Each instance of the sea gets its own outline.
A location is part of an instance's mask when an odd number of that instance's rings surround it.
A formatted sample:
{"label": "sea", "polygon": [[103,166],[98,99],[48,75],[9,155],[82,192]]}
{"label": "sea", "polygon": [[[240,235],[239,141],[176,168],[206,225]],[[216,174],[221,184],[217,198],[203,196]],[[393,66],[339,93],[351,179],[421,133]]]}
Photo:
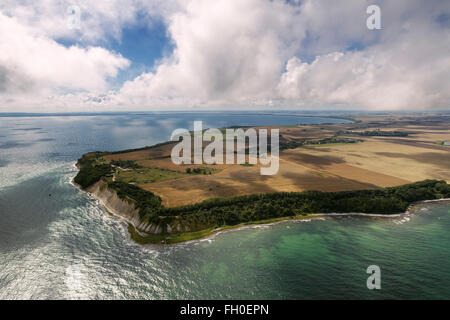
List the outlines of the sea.
{"label": "sea", "polygon": [[[110,151],[148,146],[168,140],[175,128],[193,129],[193,120],[202,120],[204,127],[248,126],[255,125],[267,126],[304,124],[349,123],[348,119],[283,112],[143,112],[139,113],[0,114],[0,299],[450,299],[450,202],[434,202],[415,206],[411,215],[392,218],[345,216],[286,222],[242,228],[219,233],[211,237],[176,245],[139,245],[130,239],[125,221],[110,215],[97,200],[73,186],[71,181],[77,172],[75,162],[82,154],[92,151]],[[367,268],[374,265],[380,268],[380,289],[369,289]]]}

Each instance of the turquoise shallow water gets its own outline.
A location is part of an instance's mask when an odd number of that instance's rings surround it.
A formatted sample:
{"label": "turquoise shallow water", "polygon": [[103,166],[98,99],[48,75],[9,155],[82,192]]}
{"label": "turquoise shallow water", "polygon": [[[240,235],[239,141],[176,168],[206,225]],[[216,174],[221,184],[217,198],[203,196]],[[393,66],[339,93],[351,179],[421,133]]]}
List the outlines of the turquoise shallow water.
{"label": "turquoise shallow water", "polygon": [[[95,150],[111,150],[148,145],[167,139],[173,127],[186,127],[193,118],[199,119],[200,115],[162,115],[79,116],[67,117],[0,118],[0,298],[63,299],[95,298],[108,299],[184,299],[189,298],[312,299],[353,298],[375,299],[450,298],[450,232],[450,202],[418,205],[409,218],[388,218],[343,217],[281,223],[269,226],[258,226],[221,233],[211,238],[174,246],[140,246],[130,241],[124,222],[105,213],[97,201],[72,186],[69,182],[76,173],[73,163],[84,152]],[[366,268],[373,263],[381,268],[381,290],[368,290],[366,286]],[[216,115],[209,118],[210,126],[232,125],[223,121],[237,122],[238,118],[228,115]]]}

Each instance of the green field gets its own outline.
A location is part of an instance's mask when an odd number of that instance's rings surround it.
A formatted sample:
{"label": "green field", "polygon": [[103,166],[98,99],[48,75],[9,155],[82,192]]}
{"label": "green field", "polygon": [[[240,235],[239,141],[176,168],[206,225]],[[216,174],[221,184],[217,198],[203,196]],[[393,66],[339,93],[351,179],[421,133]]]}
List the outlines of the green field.
{"label": "green field", "polygon": [[178,179],[186,176],[186,174],[181,172],[158,168],[146,168],[141,168],[124,170],[122,169],[116,169],[115,177],[117,181],[128,183],[137,184],[147,184],[159,182],[169,180]]}

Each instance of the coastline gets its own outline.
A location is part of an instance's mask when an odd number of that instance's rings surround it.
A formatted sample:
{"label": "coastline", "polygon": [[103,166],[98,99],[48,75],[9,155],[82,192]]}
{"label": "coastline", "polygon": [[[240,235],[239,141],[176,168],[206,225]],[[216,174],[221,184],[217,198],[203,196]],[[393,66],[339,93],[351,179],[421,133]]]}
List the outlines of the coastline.
{"label": "coastline", "polygon": [[428,200],[418,201],[411,204],[409,206],[405,212],[404,214],[411,214],[412,209],[416,206],[422,204],[438,202],[443,202],[450,201],[450,198],[441,198],[443,199],[438,199]]}
{"label": "coastline", "polygon": [[[146,235],[142,235],[133,225],[129,225],[128,230],[131,236],[131,239],[140,244],[156,244],[171,245],[191,242],[204,239],[209,239],[221,233],[225,232],[243,230],[249,228],[261,226],[270,226],[291,221],[314,220],[320,220],[329,217],[331,218],[338,217],[354,216],[372,218],[390,218],[390,219],[403,217],[409,215],[413,206],[425,203],[450,201],[450,197],[445,199],[427,200],[421,201],[416,203],[409,208],[404,213],[388,214],[353,213],[318,213],[308,214],[304,216],[295,216],[249,222],[232,226],[225,226],[213,229],[208,229],[197,232],[179,234],[184,239],[178,239],[178,237],[166,238],[169,241],[155,242]],[[133,234],[135,232],[141,236]]]}
{"label": "coastline", "polygon": [[[411,214],[412,208],[420,204],[446,201],[450,201],[450,198],[427,200],[415,202],[409,205],[406,211],[402,213],[386,214],[377,214],[353,212],[345,213],[314,213],[303,215],[284,217],[248,222],[230,226],[224,226],[217,228],[211,228],[194,232],[186,232],[162,234],[158,227],[144,222],[140,221],[139,215],[134,205],[118,198],[115,192],[103,187],[103,191],[101,191],[103,184],[99,182],[85,190],[81,186],[74,182],[72,177],[70,183],[82,191],[87,193],[105,207],[108,213],[124,220],[128,225],[128,231],[132,240],[140,244],[173,244],[190,242],[195,240],[206,239],[226,231],[237,230],[259,226],[268,226],[284,222],[317,219],[329,217],[356,216],[378,218],[396,218]],[[109,194],[106,196],[100,194],[106,190]],[[78,170],[79,168],[75,165]]]}
{"label": "coastline", "polygon": [[95,185],[87,189],[89,190],[84,190],[81,186],[74,182],[72,177],[70,183],[81,191],[85,193],[92,198],[99,202],[99,204],[103,206],[108,214],[119,218],[123,220],[128,224],[131,224],[135,230],[142,236],[146,236],[139,231],[138,230],[140,225],[139,223],[139,216],[137,210],[131,205],[122,200],[118,200],[128,207],[125,213],[119,209],[120,208],[115,207],[111,204],[104,198],[95,192]]}

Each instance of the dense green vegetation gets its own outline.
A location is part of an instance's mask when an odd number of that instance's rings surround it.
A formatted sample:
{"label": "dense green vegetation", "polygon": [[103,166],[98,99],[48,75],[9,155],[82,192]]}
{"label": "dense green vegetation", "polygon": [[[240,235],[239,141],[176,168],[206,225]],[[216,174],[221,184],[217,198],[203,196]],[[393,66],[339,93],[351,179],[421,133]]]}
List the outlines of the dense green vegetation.
{"label": "dense green vegetation", "polygon": [[203,167],[193,168],[188,167],[187,169],[186,167],[186,173],[189,174],[198,174],[209,175],[214,173],[218,170],[216,169],[207,167]]}
{"label": "dense green vegetation", "polygon": [[375,130],[371,130],[373,131],[354,132],[348,132],[351,133],[355,133],[361,136],[375,136],[394,137],[407,137],[409,134],[407,132],[397,131],[387,131]]}
{"label": "dense green vegetation", "polygon": [[74,182],[81,186],[84,189],[92,185],[97,182],[104,177],[112,176],[113,168],[108,164],[100,160],[100,157],[106,153],[96,152],[94,153],[90,153],[83,155],[83,157],[79,159],[77,164],[80,169],[77,175],[74,179]]}
{"label": "dense green vegetation", "polygon": [[141,168],[143,167],[139,165],[133,160],[112,160],[110,161],[111,165],[119,167],[125,169],[134,169]]}
{"label": "dense green vegetation", "polygon": [[311,140],[305,139],[292,140],[288,139],[280,139],[279,147],[280,151],[290,149],[294,149],[302,146],[309,145],[313,145],[336,144],[345,144],[361,142],[362,140],[357,139],[345,138],[334,136],[325,138]]}
{"label": "dense green vegetation", "polygon": [[304,143],[310,145],[323,144],[345,144],[361,142],[363,140],[358,140],[349,138],[329,137],[327,138],[326,138],[318,140],[309,140]]}
{"label": "dense green vegetation", "polygon": [[[347,213],[352,212],[386,214],[404,212],[412,202],[450,197],[450,186],[445,181],[431,180],[426,180],[411,184],[383,189],[334,192],[307,191],[303,192],[285,192],[258,194],[225,198],[210,199],[196,204],[167,208],[163,206],[159,197],[134,185],[121,181],[108,181],[108,187],[116,191],[119,197],[130,202],[134,202],[139,211],[142,220],[151,222],[162,227],[164,233],[168,225],[174,230],[179,225],[185,227],[192,232],[226,226],[230,226],[257,221],[304,215],[311,213]],[[83,157],[78,163],[81,169],[74,181],[85,188],[111,173],[110,166],[89,157]]]}
{"label": "dense green vegetation", "polygon": [[175,141],[168,141],[160,143],[151,146],[147,146],[140,148],[131,149],[121,150],[119,151],[109,152],[109,154],[121,154],[138,151],[147,150],[162,146],[169,144],[173,144],[178,143]]}
{"label": "dense green vegetation", "polygon": [[404,212],[410,204],[416,201],[435,199],[446,197],[450,197],[450,187],[445,181],[428,180],[397,187],[373,190],[363,190],[339,192],[326,192],[312,191],[283,193],[285,192],[260,194],[228,198],[210,199],[197,204],[168,208],[162,207],[159,212],[160,216],[177,217],[183,225],[189,225],[191,230],[199,230],[210,227],[217,227],[283,217],[302,215],[310,213],[347,213],[352,212],[386,214]]}

